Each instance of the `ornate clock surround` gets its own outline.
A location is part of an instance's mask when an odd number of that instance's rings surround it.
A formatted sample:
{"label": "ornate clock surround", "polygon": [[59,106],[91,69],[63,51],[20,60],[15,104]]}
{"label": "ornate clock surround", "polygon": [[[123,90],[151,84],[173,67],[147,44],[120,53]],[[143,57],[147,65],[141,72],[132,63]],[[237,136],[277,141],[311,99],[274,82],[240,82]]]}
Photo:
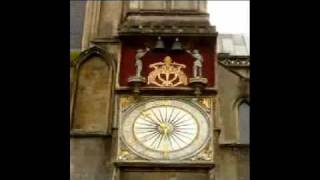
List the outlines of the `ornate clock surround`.
{"label": "ornate clock surround", "polygon": [[[185,165],[189,163],[194,164],[201,164],[207,166],[212,166],[213,164],[214,145],[213,128],[214,106],[215,104],[214,97],[210,96],[205,96],[196,98],[191,96],[175,96],[171,97],[159,96],[142,96],[136,97],[129,95],[120,95],[118,98],[119,105],[118,110],[119,127],[117,157],[116,164],[120,165],[123,164],[130,165],[131,162],[135,165],[148,163],[163,164],[173,163],[177,165]],[[202,123],[200,126],[198,121],[198,130],[203,133],[202,136],[202,140],[197,139],[197,136],[194,141],[190,142],[190,145],[186,145],[187,149],[189,148],[189,153],[183,148],[177,151],[178,153],[174,154],[170,154],[171,152],[167,154],[163,152],[153,153],[150,149],[143,147],[143,144],[137,140],[132,140],[136,137],[129,138],[132,142],[128,142],[128,137],[133,135],[133,129],[134,125],[125,125],[124,121],[131,121],[131,123],[136,121],[138,113],[143,107],[148,106],[146,109],[158,106],[166,102],[173,103],[171,106],[184,106],[190,111],[190,109],[194,110],[192,113],[193,115],[198,113],[197,117],[202,116]],[[202,131],[205,121],[207,124],[207,135]],[[134,111],[136,111],[131,119],[127,117]],[[148,151],[149,156],[138,151]],[[138,150],[137,150],[135,145],[129,143],[138,144]],[[150,157],[150,150],[152,155]],[[123,133],[129,133],[126,135]]]}
{"label": "ornate clock surround", "polygon": [[[157,172],[164,168],[199,168],[209,173],[214,166],[214,152],[216,140],[213,128],[216,117],[215,108],[215,98],[217,93],[216,84],[216,45],[217,33],[214,26],[211,26],[207,20],[205,15],[193,14],[198,20],[182,23],[173,19],[171,24],[166,22],[171,18],[162,21],[148,21],[145,15],[143,21],[127,19],[120,27],[119,36],[121,43],[121,50],[117,70],[116,85],[117,103],[115,107],[116,114],[114,123],[114,127],[117,131],[117,146],[114,163],[121,170],[118,172],[125,174],[127,168],[131,171],[137,171],[136,168],[141,167],[140,171],[151,171],[154,166]],[[133,132],[135,119],[139,116],[137,114],[132,117],[130,127],[123,128],[125,122],[132,112],[144,103],[154,100],[164,100],[162,99],[182,101],[194,108],[205,117],[208,123],[208,137],[207,141],[200,141],[201,145],[187,153],[176,158],[172,158],[164,153],[162,157],[148,156],[131,146],[130,143],[139,143],[141,148],[142,146],[138,139],[128,143],[128,139],[124,139],[123,132],[125,128],[134,137]],[[171,132],[172,126],[165,124],[162,128],[156,127],[166,136]],[[181,46],[180,49],[173,46],[179,42]],[[162,46],[158,46],[159,39],[164,42]],[[197,127],[200,132],[202,123]],[[163,22],[167,23],[163,27]],[[193,140],[191,144],[196,143]]]}

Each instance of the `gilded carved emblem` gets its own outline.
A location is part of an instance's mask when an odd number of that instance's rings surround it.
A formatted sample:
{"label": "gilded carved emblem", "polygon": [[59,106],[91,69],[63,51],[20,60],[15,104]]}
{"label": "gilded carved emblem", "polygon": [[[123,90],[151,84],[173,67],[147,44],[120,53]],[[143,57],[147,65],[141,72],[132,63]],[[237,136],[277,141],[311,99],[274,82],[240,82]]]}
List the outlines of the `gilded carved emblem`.
{"label": "gilded carved emblem", "polygon": [[163,61],[164,62],[159,62],[152,64],[149,65],[150,68],[154,68],[154,70],[150,72],[148,76],[148,80],[147,84],[153,84],[162,87],[174,87],[184,84],[182,85],[187,85],[188,83],[187,77],[185,73],[184,73],[182,69],[187,67],[183,64],[181,64],[173,62],[170,56],[166,56]]}
{"label": "gilded carved emblem", "polygon": [[137,157],[130,152],[128,152],[130,151],[126,149],[122,149],[121,148],[120,153],[118,157],[119,160],[132,160],[136,158]]}
{"label": "gilded carved emblem", "polygon": [[130,106],[131,105],[135,102],[135,98],[132,96],[124,96],[120,98],[120,105],[123,110]]}
{"label": "gilded carved emblem", "polygon": [[136,155],[131,151],[120,141],[120,147],[118,152],[118,156],[117,159],[122,161],[139,160],[143,160],[143,158],[139,157]]}
{"label": "gilded carved emblem", "polygon": [[199,98],[199,103],[203,106],[208,109],[210,109],[211,105],[210,106],[211,102],[209,98]]}
{"label": "gilded carved emblem", "polygon": [[200,153],[196,156],[190,159],[193,161],[201,160],[208,161],[212,160],[213,158],[213,150],[211,146],[210,145],[208,146]]}

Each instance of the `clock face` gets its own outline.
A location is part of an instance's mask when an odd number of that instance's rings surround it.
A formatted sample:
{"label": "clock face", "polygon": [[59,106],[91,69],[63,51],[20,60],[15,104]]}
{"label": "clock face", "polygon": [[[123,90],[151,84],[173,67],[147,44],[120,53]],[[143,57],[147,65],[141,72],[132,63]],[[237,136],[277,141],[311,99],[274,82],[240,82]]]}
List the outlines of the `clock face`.
{"label": "clock face", "polygon": [[196,105],[179,100],[153,100],[138,104],[130,109],[128,111],[122,118],[121,135],[122,139],[132,151],[141,156],[148,159],[160,159],[164,160],[169,159],[183,159],[192,156],[201,150],[207,142],[209,137],[209,123],[207,115],[198,107]]}

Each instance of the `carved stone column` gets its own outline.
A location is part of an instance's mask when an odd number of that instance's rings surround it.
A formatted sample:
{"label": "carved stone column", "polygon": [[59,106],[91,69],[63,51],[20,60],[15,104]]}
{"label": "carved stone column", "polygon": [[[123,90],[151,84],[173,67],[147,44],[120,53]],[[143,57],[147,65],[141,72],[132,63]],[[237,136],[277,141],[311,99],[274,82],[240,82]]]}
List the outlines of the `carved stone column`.
{"label": "carved stone column", "polygon": [[81,49],[82,51],[89,48],[90,46],[90,42],[96,35],[97,37],[99,23],[99,19],[101,7],[101,1],[87,1],[85,12],[85,18],[84,22],[83,33]]}

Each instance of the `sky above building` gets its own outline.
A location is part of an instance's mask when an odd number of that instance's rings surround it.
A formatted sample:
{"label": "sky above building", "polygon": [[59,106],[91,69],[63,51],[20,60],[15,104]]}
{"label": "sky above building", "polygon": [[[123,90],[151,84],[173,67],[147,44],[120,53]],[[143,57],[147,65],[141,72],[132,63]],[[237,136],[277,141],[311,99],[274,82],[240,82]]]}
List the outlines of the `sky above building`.
{"label": "sky above building", "polygon": [[250,4],[249,0],[228,1],[226,0],[222,1],[208,0],[207,8],[210,15],[210,22],[211,24],[216,26],[216,28],[219,33],[228,34],[242,34],[246,37],[247,44],[249,47],[250,30],[249,32],[250,23],[249,25]]}

